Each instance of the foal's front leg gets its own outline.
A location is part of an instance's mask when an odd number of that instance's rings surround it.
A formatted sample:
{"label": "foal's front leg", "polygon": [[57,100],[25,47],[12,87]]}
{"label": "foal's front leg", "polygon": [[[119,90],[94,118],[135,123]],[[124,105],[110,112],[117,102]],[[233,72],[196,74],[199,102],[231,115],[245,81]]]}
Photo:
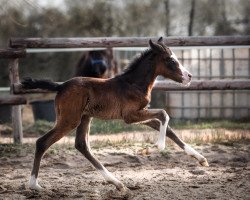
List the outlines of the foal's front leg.
{"label": "foal's front leg", "polygon": [[91,163],[98,171],[102,174],[106,181],[116,186],[116,188],[122,192],[124,192],[128,189],[116,178],[102,165],[98,159],[94,157],[91,151],[88,139],[91,120],[92,119],[88,116],[86,116],[84,115],[81,120],[81,124],[78,127],[76,133],[75,145],[76,149],[80,151]]}
{"label": "foal's front leg", "polygon": [[169,117],[165,110],[161,109],[143,109],[145,110],[133,111],[135,112],[130,112],[124,117],[124,121],[129,124],[134,123],[144,123],[152,121],[157,121],[160,123],[160,127],[158,130],[160,131],[160,135],[158,140],[156,143],[157,147],[161,150],[165,149],[166,139],[166,132],[169,120]]}
{"label": "foal's front leg", "polygon": [[[190,146],[181,140],[175,133],[170,126],[167,127],[166,136],[168,137],[172,140],[181,148],[186,152],[186,154],[198,160],[201,165],[204,166],[209,166],[209,165],[206,158]],[[160,126],[159,122],[155,121],[149,121],[151,122],[147,122],[144,124],[156,130],[159,130]]]}

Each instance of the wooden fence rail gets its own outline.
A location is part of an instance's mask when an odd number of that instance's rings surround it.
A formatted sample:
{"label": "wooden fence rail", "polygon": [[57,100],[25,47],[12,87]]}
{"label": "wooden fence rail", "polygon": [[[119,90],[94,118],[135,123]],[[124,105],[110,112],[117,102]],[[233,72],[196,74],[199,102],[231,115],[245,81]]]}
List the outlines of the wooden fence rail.
{"label": "wooden fence rail", "polygon": [[0,49],[0,58],[21,58],[26,56],[26,50],[22,48],[21,49],[17,49],[9,48],[7,49]]}
{"label": "wooden fence rail", "polygon": [[22,96],[14,95],[15,96],[1,97],[0,98],[0,105],[16,105],[25,104],[27,103],[27,99],[26,98]]}
{"label": "wooden fence rail", "polygon": [[246,79],[247,80],[237,79],[239,80],[236,79],[232,80],[204,80],[206,81],[199,80],[195,80],[191,82],[190,86],[186,87],[188,86],[177,85],[174,83],[173,82],[161,81],[155,83],[154,88],[156,90],[163,90],[168,91],[175,90],[173,91],[184,90],[209,90],[249,90],[250,88],[250,80]]}
{"label": "wooden fence rail", "polygon": [[[158,40],[158,37],[112,37],[108,38],[11,38],[9,42],[10,47],[15,48],[19,47],[26,48],[75,48],[102,47],[144,47],[148,46],[149,39]],[[250,45],[250,36],[221,36],[205,37],[164,37],[163,39],[165,44],[169,46],[217,46],[238,45]]]}

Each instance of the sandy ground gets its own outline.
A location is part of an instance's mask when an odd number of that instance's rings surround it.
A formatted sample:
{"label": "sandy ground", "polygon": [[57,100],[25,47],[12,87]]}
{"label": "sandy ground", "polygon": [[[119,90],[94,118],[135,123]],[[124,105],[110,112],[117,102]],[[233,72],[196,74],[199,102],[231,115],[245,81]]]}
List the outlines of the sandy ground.
{"label": "sandy ground", "polygon": [[[184,152],[175,146],[168,146],[166,150],[162,152],[154,151],[148,154],[145,150],[141,151],[147,143],[127,143],[101,147],[93,149],[94,153],[108,169],[131,190],[125,195],[120,194],[113,185],[107,184],[99,173],[91,166],[87,160],[70,145],[59,144],[52,147],[44,157],[41,166],[39,177],[39,182],[45,191],[39,192],[31,191],[27,186],[27,184],[32,165],[34,146],[33,144],[26,144],[24,148],[19,149],[18,152],[9,150],[6,155],[2,153],[0,157],[0,199],[94,199],[98,200],[105,199],[136,199],[140,200],[147,199],[153,200],[170,199],[218,199],[222,200],[245,199],[250,199],[250,143],[248,139],[248,142],[232,142],[221,144],[205,144],[194,147],[208,159],[210,167],[202,167],[192,158],[184,154]],[[1,151],[5,150],[5,145],[0,145]]]}

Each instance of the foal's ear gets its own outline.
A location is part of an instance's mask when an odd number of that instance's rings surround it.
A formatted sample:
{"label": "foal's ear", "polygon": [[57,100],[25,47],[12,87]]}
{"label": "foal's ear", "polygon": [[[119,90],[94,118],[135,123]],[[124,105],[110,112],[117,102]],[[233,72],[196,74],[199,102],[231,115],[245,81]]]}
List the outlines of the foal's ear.
{"label": "foal's ear", "polygon": [[151,38],[149,41],[149,44],[152,50],[157,53],[161,53],[165,51],[164,50],[162,46],[156,43],[152,42]]}
{"label": "foal's ear", "polygon": [[158,43],[164,44],[163,43],[163,37],[161,37],[158,39]]}

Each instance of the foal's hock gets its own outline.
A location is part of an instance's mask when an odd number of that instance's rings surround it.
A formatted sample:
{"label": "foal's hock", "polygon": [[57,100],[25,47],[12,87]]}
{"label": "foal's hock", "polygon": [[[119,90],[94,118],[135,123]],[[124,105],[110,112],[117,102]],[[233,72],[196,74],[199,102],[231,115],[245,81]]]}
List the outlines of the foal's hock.
{"label": "foal's hock", "polygon": [[37,180],[40,162],[46,150],[54,143],[66,135],[73,129],[77,128],[76,134],[75,145],[76,149],[80,151],[104,177],[108,182],[114,184],[118,190],[125,191],[126,187],[107,170],[93,155],[90,149],[88,138],[91,120],[94,117],[107,120],[114,119],[123,119],[127,124],[136,123],[142,123],[155,129],[161,132],[156,144],[160,150],[165,149],[165,140],[166,136],[173,140],[179,146],[189,155],[197,159],[201,165],[208,166],[207,159],[197,152],[178,138],[174,132],[168,125],[169,117],[165,110],[161,109],[147,109],[147,106],[150,101],[152,88],[155,80],[158,75],[168,78],[185,85],[189,85],[191,80],[192,75],[181,65],[176,56],[168,47],[164,45],[161,38],[156,43],[149,41],[150,48],[144,52],[130,63],[126,71],[122,74],[110,79],[104,79],[81,77],[73,78],[61,84],[46,80],[25,79],[22,83],[23,87],[29,89],[35,89],[37,88],[58,91],[55,99],[56,121],[55,126],[49,132],[38,139],[36,143],[36,149],[33,167],[29,184],[31,189],[40,190],[42,189]]}

